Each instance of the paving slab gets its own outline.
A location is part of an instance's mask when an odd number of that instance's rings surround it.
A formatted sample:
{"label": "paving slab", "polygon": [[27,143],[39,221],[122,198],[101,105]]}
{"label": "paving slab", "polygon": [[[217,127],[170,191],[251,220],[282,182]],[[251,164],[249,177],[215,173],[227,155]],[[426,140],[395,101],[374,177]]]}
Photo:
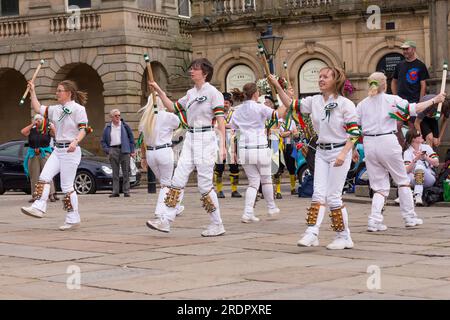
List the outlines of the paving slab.
{"label": "paving slab", "polygon": [[[252,224],[240,223],[245,199],[220,198],[223,221],[227,232],[222,237],[204,238],[199,235],[210,219],[201,206],[200,197],[196,187],[187,187],[185,194],[185,213],[176,219],[169,235],[146,228],[145,222],[153,217],[156,195],[149,195],[144,188],[133,189],[131,198],[108,199],[109,192],[99,192],[93,195],[80,196],[82,225],[76,230],[64,232],[56,230],[64,218],[60,203],[50,203],[44,219],[34,219],[20,213],[20,207],[27,204],[28,196],[11,192],[1,195],[0,218],[0,299],[7,299],[201,299],[288,300],[305,299],[449,299],[450,281],[450,214],[448,207],[418,208],[417,212],[426,222],[418,228],[405,228],[398,207],[388,207],[385,213],[385,220],[389,227],[385,232],[373,233],[366,232],[369,204],[345,201],[350,214],[350,225],[355,247],[350,250],[328,250],[324,247],[335,238],[327,216],[322,225],[319,246],[310,248],[298,247],[296,243],[305,229],[305,212],[311,200],[287,194],[276,202],[282,213],[275,219],[268,219],[264,201],[257,201],[256,212],[262,221]],[[80,270],[80,289],[69,289],[66,285],[72,274],[68,269],[75,266]],[[367,282],[374,267],[380,269],[381,289],[368,289]],[[230,195],[229,187],[225,187],[225,194]],[[288,185],[283,185],[283,192],[288,191]]]}

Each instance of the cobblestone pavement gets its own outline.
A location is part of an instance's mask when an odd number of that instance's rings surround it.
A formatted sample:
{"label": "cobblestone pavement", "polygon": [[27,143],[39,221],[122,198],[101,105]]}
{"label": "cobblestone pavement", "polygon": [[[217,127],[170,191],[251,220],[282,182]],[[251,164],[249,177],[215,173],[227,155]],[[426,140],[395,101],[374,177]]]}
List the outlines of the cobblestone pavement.
{"label": "cobblestone pavement", "polygon": [[[224,189],[228,198],[220,200],[226,235],[213,238],[203,238],[199,235],[209,220],[200,203],[196,187],[189,187],[185,194],[185,212],[173,223],[171,233],[165,234],[148,229],[144,223],[152,216],[156,195],[146,193],[145,189],[133,189],[131,198],[108,198],[107,192],[80,197],[82,224],[79,229],[63,232],[56,229],[64,220],[61,201],[49,204],[48,212],[42,220],[20,214],[20,207],[25,205],[30,196],[10,192],[0,196],[0,299],[270,299],[450,299],[450,209],[446,207],[418,208],[417,212],[424,220],[424,225],[418,228],[404,228],[398,207],[387,207],[386,213],[387,231],[375,234],[366,232],[366,219],[370,206],[366,204],[347,202],[355,249],[331,252],[324,247],[334,238],[328,219],[323,222],[319,248],[297,248],[296,243],[304,227],[305,212],[310,200],[285,194],[283,200],[276,200],[282,212],[277,219],[270,220],[267,216],[263,200],[257,203],[256,212],[262,221],[254,224],[240,223],[244,199],[231,199],[229,189]],[[81,286],[76,289],[78,278]]]}

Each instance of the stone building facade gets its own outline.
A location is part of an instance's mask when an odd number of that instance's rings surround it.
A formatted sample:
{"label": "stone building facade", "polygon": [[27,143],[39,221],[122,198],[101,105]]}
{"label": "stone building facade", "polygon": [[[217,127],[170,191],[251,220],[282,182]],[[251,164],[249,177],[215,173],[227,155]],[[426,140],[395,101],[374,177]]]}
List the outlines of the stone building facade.
{"label": "stone building facade", "polygon": [[152,68],[156,79],[173,97],[178,97],[185,92],[189,82],[186,76],[186,69],[191,57],[191,37],[187,29],[190,19],[179,15],[179,0],[37,0],[0,0],[0,91],[2,95],[0,102],[0,118],[3,124],[0,133],[0,143],[13,139],[21,138],[20,129],[29,123],[31,114],[29,98],[21,108],[18,104],[21,97],[26,88],[26,80],[30,79],[41,59],[46,60],[35,81],[38,97],[42,103],[54,103],[56,87],[59,81],[66,79],[76,80],[80,89],[88,92],[87,114],[95,132],[82,143],[89,149],[98,152],[101,135],[106,121],[109,121],[109,111],[115,108],[120,109],[125,120],[136,130],[139,116],[136,112],[145,102],[148,95],[146,87],[146,65],[142,55],[148,53],[152,61]]}
{"label": "stone building facade", "polygon": [[[194,58],[202,56],[211,60],[215,67],[215,74],[212,82],[223,90],[229,90],[246,82],[263,77],[263,68],[256,57],[257,47],[257,39],[267,28],[268,22],[273,26],[273,34],[284,38],[274,60],[276,74],[284,76],[283,61],[288,64],[288,75],[298,95],[307,95],[317,92],[317,72],[323,64],[343,67],[356,90],[351,98],[356,102],[366,96],[366,79],[373,71],[382,70],[391,73],[396,63],[402,59],[400,45],[406,40],[416,40],[419,59],[426,64],[430,72],[429,88],[432,93],[440,86],[443,60],[448,60],[448,27],[449,1],[406,0],[402,1],[276,0],[192,0],[192,50]],[[442,151],[450,146],[450,127],[446,133]]]}

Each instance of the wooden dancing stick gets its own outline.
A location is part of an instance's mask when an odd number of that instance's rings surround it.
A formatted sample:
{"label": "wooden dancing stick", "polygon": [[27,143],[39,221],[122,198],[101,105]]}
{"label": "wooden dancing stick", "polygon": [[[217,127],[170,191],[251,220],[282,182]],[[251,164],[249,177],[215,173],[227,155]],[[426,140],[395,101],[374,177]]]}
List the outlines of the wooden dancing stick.
{"label": "wooden dancing stick", "polygon": [[291,85],[289,77],[288,66],[286,60],[285,62],[284,60],[283,65],[285,72],[286,79],[288,84],[288,88],[287,89],[291,87]]}
{"label": "wooden dancing stick", "polygon": [[[33,75],[31,81],[31,82],[35,83],[34,82],[36,78],[38,73],[45,61],[42,59],[40,62]],[[23,105],[28,94],[30,90],[28,86],[27,88],[19,103],[19,106],[21,106]]]}
{"label": "wooden dancing stick", "polygon": [[[448,65],[447,61],[444,61],[443,68],[442,80],[441,84],[441,88],[440,93],[445,93],[446,83],[447,77]],[[439,119],[441,116],[442,103],[441,101],[438,105],[437,110],[435,116],[436,119]]]}
{"label": "wooden dancing stick", "polygon": [[[148,54],[144,54],[144,59],[146,62],[147,68],[148,78],[150,82],[154,82],[154,79],[150,61]],[[157,107],[157,103],[155,90],[152,89],[151,91],[153,103],[153,107],[156,114],[158,109]]]}
{"label": "wooden dancing stick", "polygon": [[[266,58],[265,57],[264,49],[263,47],[259,45],[258,47],[259,51],[259,57],[260,57],[263,64],[264,69],[266,74],[267,79],[271,73],[270,74],[270,69]],[[274,105],[276,108],[280,105],[278,103],[277,92],[275,88],[269,80],[268,78],[267,81],[271,89],[271,95],[273,99],[274,103]]]}

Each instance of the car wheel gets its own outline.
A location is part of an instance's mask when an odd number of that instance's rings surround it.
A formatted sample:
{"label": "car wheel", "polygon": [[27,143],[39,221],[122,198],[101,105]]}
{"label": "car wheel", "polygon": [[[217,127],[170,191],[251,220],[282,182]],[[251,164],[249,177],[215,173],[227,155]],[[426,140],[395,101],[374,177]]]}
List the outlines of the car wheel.
{"label": "car wheel", "polygon": [[85,171],[79,171],[76,175],[74,183],[74,187],[75,191],[79,194],[92,194],[96,192],[96,186],[94,177],[89,172]]}
{"label": "car wheel", "polygon": [[300,185],[301,185],[306,175],[310,175],[311,174],[309,169],[308,168],[306,164],[305,163],[302,167],[301,166],[297,172],[297,176],[299,184]]}
{"label": "car wheel", "polygon": [[0,195],[4,194],[5,193],[5,189],[4,189],[2,180],[0,178]]}

